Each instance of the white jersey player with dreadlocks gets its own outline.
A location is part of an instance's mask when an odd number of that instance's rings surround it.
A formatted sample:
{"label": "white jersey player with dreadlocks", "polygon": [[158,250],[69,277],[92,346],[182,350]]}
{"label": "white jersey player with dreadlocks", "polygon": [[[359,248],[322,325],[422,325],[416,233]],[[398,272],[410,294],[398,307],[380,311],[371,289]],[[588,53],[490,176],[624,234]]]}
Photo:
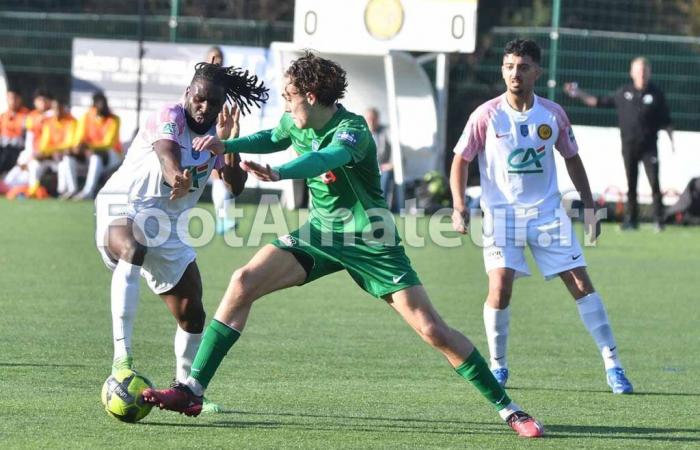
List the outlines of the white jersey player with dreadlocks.
{"label": "white jersey player with dreadlocks", "polygon": [[195,137],[215,134],[224,139],[237,133],[237,112],[248,113],[251,106],[259,106],[268,99],[267,89],[256,77],[241,69],[200,62],[195,67],[195,74],[181,103],[169,105],[151,115],[134,140],[121,167],[107,182],[96,198],[96,244],[105,264],[112,270],[111,295],[114,352],[113,371],[132,367],[132,339],[133,325],[139,300],[139,276],[143,276],[151,290],[162,298],[178,323],[175,336],[176,380],[186,379],[200,343],[205,317],[202,301],[202,285],[194,251],[187,241],[187,211],[196,204],[212,171],[216,170],[234,196],[242,191],[247,175],[239,166],[238,156],[215,157],[211,153],[192,151],[192,141]]}

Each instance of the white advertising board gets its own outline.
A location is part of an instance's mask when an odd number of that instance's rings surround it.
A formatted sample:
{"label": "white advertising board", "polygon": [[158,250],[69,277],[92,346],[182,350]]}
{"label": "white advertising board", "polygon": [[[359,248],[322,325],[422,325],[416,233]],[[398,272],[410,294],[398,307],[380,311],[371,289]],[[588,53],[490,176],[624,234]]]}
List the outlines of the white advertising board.
{"label": "white advertising board", "polygon": [[295,0],[294,43],[297,47],[332,53],[371,54],[385,54],[391,50],[438,52],[455,52],[472,53],[475,48],[477,10],[478,0]]}

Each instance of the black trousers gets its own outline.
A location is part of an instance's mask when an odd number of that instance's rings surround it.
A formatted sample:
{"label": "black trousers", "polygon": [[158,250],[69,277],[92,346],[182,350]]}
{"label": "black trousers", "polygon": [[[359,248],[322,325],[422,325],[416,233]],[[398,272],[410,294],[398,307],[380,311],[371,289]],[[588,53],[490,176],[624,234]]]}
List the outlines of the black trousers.
{"label": "black trousers", "polygon": [[636,146],[623,143],[623,156],[628,185],[628,197],[625,222],[635,225],[639,223],[639,210],[637,196],[637,188],[639,172],[639,162],[643,164],[647,178],[652,190],[654,215],[655,222],[663,222],[663,211],[662,196],[659,181],[659,173],[658,152],[655,144],[652,146]]}
{"label": "black trousers", "polygon": [[6,172],[13,168],[18,158],[19,154],[22,150],[22,148],[13,146],[0,146],[0,173]]}

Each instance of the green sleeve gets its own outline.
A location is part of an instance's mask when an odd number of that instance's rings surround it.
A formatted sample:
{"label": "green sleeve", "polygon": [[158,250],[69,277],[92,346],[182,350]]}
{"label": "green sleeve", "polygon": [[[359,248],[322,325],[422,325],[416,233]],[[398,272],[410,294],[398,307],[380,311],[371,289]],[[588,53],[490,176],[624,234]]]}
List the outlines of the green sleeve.
{"label": "green sleeve", "polygon": [[346,146],[340,145],[331,145],[317,152],[309,152],[302,155],[287,163],[275,168],[278,172],[281,179],[306,179],[315,177],[348,163],[352,161],[352,155],[350,151]]}
{"label": "green sleeve", "polygon": [[248,136],[226,140],[224,141],[225,153],[242,153],[261,154],[277,152],[288,148],[291,144],[291,139],[287,138],[280,139],[276,139],[273,130],[264,130]]}

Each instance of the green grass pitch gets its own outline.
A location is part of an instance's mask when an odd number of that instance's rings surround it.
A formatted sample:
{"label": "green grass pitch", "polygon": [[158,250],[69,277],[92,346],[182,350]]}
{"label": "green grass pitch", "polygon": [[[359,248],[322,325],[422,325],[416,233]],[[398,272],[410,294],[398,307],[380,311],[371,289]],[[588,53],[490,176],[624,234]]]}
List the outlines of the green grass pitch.
{"label": "green grass pitch", "polygon": [[[1,448],[512,448],[697,448],[700,444],[700,336],[697,329],[700,322],[700,229],[672,227],[657,236],[649,227],[624,235],[608,224],[599,247],[585,250],[593,281],[606,303],[624,363],[638,393],[630,396],[614,396],[608,392],[600,359],[561,281],[544,282],[539,275],[516,282],[510,345],[510,395],[545,424],[548,434],[544,440],[528,441],[517,438],[473,388],[455,374],[440,355],[428,348],[387,306],[363,293],[343,272],[306,286],[271,295],[256,304],[244,335],[225,360],[207,394],[225,407],[225,413],[191,418],[154,409],[143,422],[133,425],[119,423],[104,412],[98,396],[111,364],[110,277],[93,245],[93,204],[55,201],[9,201],[0,200],[0,437]],[[481,317],[486,288],[480,250],[469,243],[459,248],[408,248],[408,253],[442,316],[454,327],[466,333],[487,354]],[[160,300],[142,284],[142,298],[135,328],[135,366],[159,386],[167,386],[175,371],[172,347],[175,323]],[[229,249],[219,237],[198,251],[208,319],[212,316],[230,276],[254,254],[255,248]],[[240,228],[248,231],[254,211],[249,208]]]}

